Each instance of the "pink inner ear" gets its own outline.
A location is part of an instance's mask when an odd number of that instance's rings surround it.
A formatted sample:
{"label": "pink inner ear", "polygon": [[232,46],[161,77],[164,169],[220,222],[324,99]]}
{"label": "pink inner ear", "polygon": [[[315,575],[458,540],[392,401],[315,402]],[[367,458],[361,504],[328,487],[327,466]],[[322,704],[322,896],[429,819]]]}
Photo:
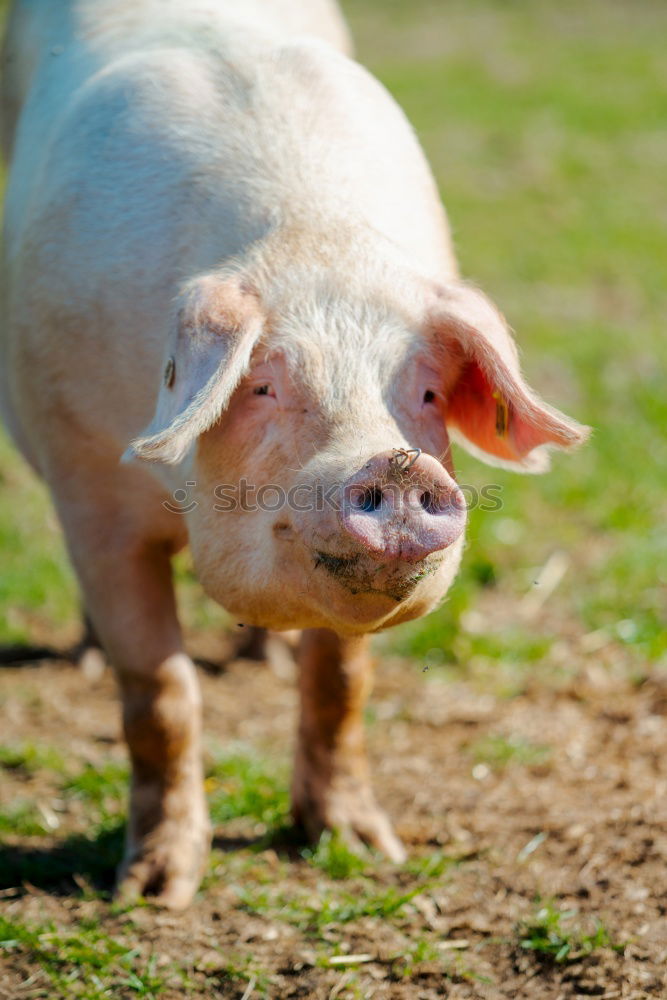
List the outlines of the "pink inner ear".
{"label": "pink inner ear", "polygon": [[565,425],[550,426],[555,422],[547,409],[542,410],[529,396],[520,401],[526,405],[526,410],[534,412],[535,420],[528,419],[504,393],[494,388],[478,363],[471,361],[465,365],[448,401],[448,423],[456,427],[475,446],[488,454],[507,461],[519,462],[534,449],[548,443],[563,445],[571,442],[564,440]]}
{"label": "pink inner ear", "polygon": [[[522,421],[517,421],[516,413],[511,403],[500,396],[494,399],[494,390],[477,362],[468,362],[464,366],[459,378],[448,399],[447,422],[458,429],[476,447],[489,454],[506,460],[515,461],[540,442],[530,444],[524,442],[525,430]],[[514,450],[518,430],[523,450]]]}

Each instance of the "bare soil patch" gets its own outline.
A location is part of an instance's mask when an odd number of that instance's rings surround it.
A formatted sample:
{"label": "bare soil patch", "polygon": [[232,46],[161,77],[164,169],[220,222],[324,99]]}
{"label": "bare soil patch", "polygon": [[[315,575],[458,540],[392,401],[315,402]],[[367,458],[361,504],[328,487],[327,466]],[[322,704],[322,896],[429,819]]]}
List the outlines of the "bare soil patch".
{"label": "bare soil patch", "polygon": [[[3,808],[18,798],[30,800],[56,818],[51,836],[6,836],[0,855],[1,914],[9,920],[75,931],[84,921],[102,919],[106,934],[152,955],[156,968],[181,970],[158,996],[257,997],[489,998],[664,998],[667,951],[666,905],[667,679],[656,675],[621,681],[591,667],[560,686],[532,683],[508,699],[394,659],[381,664],[368,729],[377,792],[415,859],[446,855],[456,859],[395,912],[312,926],[294,919],[294,901],[317,903],[326,894],[420,890],[415,875],[372,858],[364,875],[335,883],[301,856],[300,848],[280,833],[268,844],[256,823],[235,820],[218,828],[212,872],[192,908],[180,917],[144,907],[118,913],[102,895],[110,887],[119,839],[117,830],[91,848],[104,854],[100,866],[91,865],[90,844],[72,861],[63,846],[87,832],[85,808],[61,810],[55,773],[4,769],[1,788]],[[2,745],[33,743],[99,767],[124,756],[113,680],[108,672],[94,684],[69,665],[57,664],[1,670]],[[254,747],[281,766],[291,751],[297,701],[291,680],[256,662],[237,661],[217,677],[202,673],[207,738]],[[0,998],[54,996],[37,958],[16,948],[0,954]],[[544,905],[567,913],[561,927],[578,929],[566,960],[522,946]],[[359,964],[329,963],[335,953],[371,956]],[[604,932],[588,953],[576,943],[590,939],[602,925]],[[138,996],[129,986],[114,988],[110,997]],[[48,864],[66,860],[55,876]]]}

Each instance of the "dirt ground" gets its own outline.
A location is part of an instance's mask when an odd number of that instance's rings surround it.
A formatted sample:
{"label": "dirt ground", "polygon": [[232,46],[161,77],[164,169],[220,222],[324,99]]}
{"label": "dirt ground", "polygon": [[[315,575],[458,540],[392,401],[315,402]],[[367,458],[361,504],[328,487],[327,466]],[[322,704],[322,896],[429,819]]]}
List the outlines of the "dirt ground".
{"label": "dirt ground", "polygon": [[[644,675],[628,681],[596,665],[592,662],[560,683],[527,682],[510,698],[394,658],[381,663],[368,728],[377,791],[414,859],[441,851],[456,860],[391,916],[367,916],[314,931],[292,921],[285,903],[247,908],[239,894],[239,885],[289,898],[298,892],[316,899],[323,891],[322,875],[291,844],[278,842],[252,853],[256,830],[237,820],[217,828],[212,871],[192,908],[182,917],[144,908],[119,913],[93,888],[108,890],[112,876],[111,860],[101,877],[88,871],[85,851],[73,877],[56,886],[38,878],[19,887],[26,860],[57,853],[65,836],[86,831],[86,814],[65,815],[52,838],[7,837],[1,854],[2,912],[5,918],[75,929],[84,920],[101,919],[109,936],[130,938],[160,964],[187,968],[189,986],[162,987],[159,996],[314,998],[530,998],[534,1000],[593,996],[632,999],[667,996],[666,856],[667,724],[667,677]],[[98,681],[86,681],[74,667],[60,663],[1,670],[2,744],[43,744],[97,765],[123,756],[113,680],[108,672]],[[207,735],[219,742],[240,741],[283,763],[292,745],[296,706],[293,679],[262,665],[238,660],[216,677],[202,672]],[[543,904],[566,913],[561,927],[579,929],[566,962],[521,945]],[[11,949],[0,960],[0,998],[49,996],[34,957]],[[362,878],[378,889],[414,887],[415,878],[374,858]],[[48,805],[52,791],[35,776],[17,773],[5,776],[2,795],[21,794]],[[229,955],[252,961],[262,976],[230,977]],[[327,950],[366,956],[362,963],[331,965],[321,960]],[[602,926],[605,930],[593,948],[578,945]],[[344,882],[348,892],[361,892],[353,875]],[[109,996],[137,996],[119,989]]]}

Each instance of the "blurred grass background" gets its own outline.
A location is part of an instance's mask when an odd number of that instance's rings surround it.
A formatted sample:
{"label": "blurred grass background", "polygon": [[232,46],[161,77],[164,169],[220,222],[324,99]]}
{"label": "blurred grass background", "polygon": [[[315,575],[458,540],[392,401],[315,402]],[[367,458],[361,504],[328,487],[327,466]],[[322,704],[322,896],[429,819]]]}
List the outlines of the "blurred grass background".
{"label": "blurred grass background", "polygon": [[[501,486],[502,510],[472,512],[463,569],[444,607],[428,618],[389,633],[379,641],[381,651],[410,655],[434,668],[523,671],[539,663],[568,671],[581,652],[638,672],[667,657],[665,618],[667,586],[667,393],[666,386],[667,136],[667,7],[652,0],[592,0],[554,4],[548,0],[348,0],[343,4],[357,42],[358,57],[383,81],[405,109],[426,149],[449,213],[463,273],[495,299],[516,331],[529,381],[552,403],[596,430],[590,443],[574,456],[555,456],[552,472],[536,479],[488,469],[458,451],[459,480],[476,487],[491,483]],[[79,630],[76,588],[46,494],[3,436],[0,442],[0,641],[70,641]],[[225,618],[204,599],[185,559],[179,560],[179,581],[186,620],[194,627],[224,627]],[[563,578],[539,611],[525,614],[542,567],[554,565],[554,553]]]}

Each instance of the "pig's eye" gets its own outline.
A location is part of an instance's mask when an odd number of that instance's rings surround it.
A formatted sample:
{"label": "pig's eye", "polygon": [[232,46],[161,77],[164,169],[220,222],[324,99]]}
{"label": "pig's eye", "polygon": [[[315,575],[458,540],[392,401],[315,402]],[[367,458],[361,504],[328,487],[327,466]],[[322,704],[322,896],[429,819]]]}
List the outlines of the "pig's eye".
{"label": "pig's eye", "polygon": [[259,396],[263,395],[267,396],[272,395],[271,386],[268,384],[264,384],[255,387],[253,391],[254,394]]}
{"label": "pig's eye", "polygon": [[425,391],[423,399],[423,403],[426,404],[434,402],[435,398],[435,393],[430,389]]}

